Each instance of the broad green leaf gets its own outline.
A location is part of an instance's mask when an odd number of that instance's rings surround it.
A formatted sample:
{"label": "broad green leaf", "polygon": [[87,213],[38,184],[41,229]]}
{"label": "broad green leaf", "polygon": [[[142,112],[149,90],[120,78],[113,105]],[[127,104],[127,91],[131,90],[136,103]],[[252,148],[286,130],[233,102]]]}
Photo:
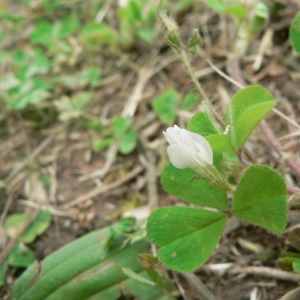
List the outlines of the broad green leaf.
{"label": "broad green leaf", "polygon": [[30,243],[34,241],[36,237],[44,233],[49,227],[51,223],[51,214],[49,211],[45,210],[40,212],[34,221],[28,228],[25,233],[21,238],[20,241],[24,242],[25,243]]}
{"label": "broad green leaf", "polygon": [[202,135],[205,136],[213,135],[218,133],[218,130],[217,130],[208,114],[205,112],[199,112],[194,115],[190,121],[188,128],[188,130]]}
{"label": "broad green leaf", "polygon": [[[25,243],[31,243],[38,236],[45,232],[50,225],[51,221],[51,216],[50,212],[45,210],[40,212],[36,218],[21,237],[20,240]],[[4,224],[4,228],[5,228],[9,236],[14,237],[18,234],[29,220],[29,216],[25,214],[13,214],[6,219]]]}
{"label": "broad green leaf", "polygon": [[197,177],[197,173],[190,169],[179,169],[175,168],[172,164],[168,164],[165,168],[161,176],[161,181],[164,188],[168,193],[185,201],[191,203],[201,206],[211,207],[223,210],[227,209],[228,205],[228,202],[226,194],[224,191],[217,188],[205,180]]}
{"label": "broad green leaf", "polygon": [[32,264],[35,260],[36,259],[35,256],[34,252],[27,247],[23,244],[22,243],[18,243],[11,252],[8,257],[7,260],[8,265],[12,266],[21,267],[27,267]]}
{"label": "broad green leaf", "polygon": [[214,152],[213,155],[213,163],[214,165],[221,174],[224,174],[224,154],[219,152]]}
{"label": "broad green leaf", "polygon": [[236,152],[232,144],[231,139],[231,133],[226,134],[228,135],[220,134],[211,135],[206,137],[207,140],[210,144],[214,152],[219,152],[224,153],[222,152],[229,153],[234,153]]}
{"label": "broad green leaf", "polygon": [[246,141],[254,128],[257,124],[274,105],[275,103],[272,94],[264,88],[260,86],[254,85],[243,89],[236,93],[233,98],[231,107],[233,112],[229,111],[232,115],[234,125],[232,133],[233,138],[232,142],[237,149],[243,146]]}
{"label": "broad green leaf", "polygon": [[161,120],[165,122],[170,123],[174,122],[177,115],[177,111],[179,99],[179,96],[176,90],[172,89],[170,89],[159,96],[154,98],[152,101],[152,104],[153,108]]}
{"label": "broad green leaf", "polygon": [[[9,299],[28,300],[63,300],[67,298],[74,300],[107,299],[116,300],[120,295],[119,285],[126,286],[126,291],[131,292],[127,286],[126,275],[122,272],[121,268],[130,268],[135,272],[139,274],[143,269],[137,258],[138,253],[147,252],[150,248],[149,242],[141,241],[134,244],[125,246],[125,236],[117,235],[111,247],[107,250],[106,241],[114,227],[112,226],[93,232],[65,246],[52,254],[42,261],[40,266],[36,264],[31,265],[14,284],[11,295]],[[155,294],[153,299],[159,299],[163,293],[155,287],[148,287],[135,281],[136,286],[142,285],[145,289],[152,288],[148,291]]]}
{"label": "broad green leaf", "polygon": [[299,54],[300,54],[300,11],[295,17],[292,22],[290,29],[290,41],[294,50]]}
{"label": "broad green leaf", "polygon": [[122,154],[128,154],[132,151],[133,151],[135,147],[137,142],[138,136],[137,132],[135,130],[131,130],[123,136],[120,141],[120,150]]}
{"label": "broad green leaf", "polygon": [[210,144],[214,152],[221,152],[234,153],[235,151],[231,141],[231,131],[226,135],[219,133],[208,114],[205,112],[199,112],[193,116],[187,129],[193,132],[200,134],[206,137]]}
{"label": "broad green leaf", "polygon": [[237,217],[244,221],[260,226],[274,232],[279,233],[283,232],[287,223],[287,210],[286,187],[284,180],[277,172],[267,166],[259,165],[253,165],[247,169],[242,178],[238,186],[234,196],[232,208],[232,213]]}
{"label": "broad green leaf", "polygon": [[18,234],[22,229],[24,225],[25,227],[26,222],[28,222],[29,218],[26,214],[21,213],[19,214],[13,214],[7,217],[4,223],[4,228],[6,231],[6,233],[9,237],[14,238],[18,235]]}
{"label": "broad green leaf", "polygon": [[206,210],[184,207],[166,207],[155,210],[150,216],[148,220],[147,230],[150,241],[160,247],[159,256],[162,261],[168,266],[173,269],[180,272],[187,272],[192,271],[204,264],[213,252],[225,228],[227,218],[226,214]]}
{"label": "broad green leaf", "polygon": [[114,132],[116,136],[122,136],[127,132],[130,127],[132,123],[132,119],[128,119],[121,117],[117,117],[114,121]]}
{"label": "broad green leaf", "polygon": [[198,98],[196,94],[192,92],[189,92],[189,93],[185,95],[182,101],[181,105],[181,109],[186,110],[190,110],[196,103],[200,103],[199,102]]}
{"label": "broad green leaf", "polygon": [[226,161],[230,162],[235,163],[239,162],[239,159],[237,155],[233,153],[224,153],[224,157]]}

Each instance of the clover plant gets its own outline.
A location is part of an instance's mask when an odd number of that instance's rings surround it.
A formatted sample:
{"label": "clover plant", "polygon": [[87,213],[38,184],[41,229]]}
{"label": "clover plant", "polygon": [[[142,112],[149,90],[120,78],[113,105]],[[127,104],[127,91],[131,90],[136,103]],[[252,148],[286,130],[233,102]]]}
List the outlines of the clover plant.
{"label": "clover plant", "polygon": [[164,263],[175,270],[183,272],[191,271],[201,266],[213,252],[220,239],[225,228],[226,222],[232,215],[240,219],[279,234],[283,232],[287,223],[287,209],[286,186],[284,181],[280,174],[267,166],[254,164],[245,169],[239,181],[229,183],[227,179],[225,153],[237,153],[244,145],[255,126],[275,104],[271,94],[261,86],[251,86],[240,91],[235,95],[228,111],[231,129],[227,134],[216,132],[216,128],[208,114],[202,112],[197,114],[192,118],[189,126],[193,132],[175,126],[167,129],[164,133],[170,145],[167,149],[171,164],[167,165],[163,172],[161,182],[167,192],[193,205],[193,207],[165,207],[155,210],[149,218],[147,228],[149,240],[160,247],[159,257]]}
{"label": "clover plant", "polygon": [[[172,269],[181,272],[188,272],[197,269],[209,259],[220,240],[225,228],[227,220],[233,216],[277,234],[283,233],[287,223],[287,214],[288,210],[285,181],[279,173],[266,165],[253,164],[246,168],[239,174],[230,174],[228,166],[231,162],[226,160],[230,155],[238,157],[256,125],[262,120],[275,104],[272,94],[264,88],[258,85],[253,85],[240,90],[234,95],[225,117],[227,126],[221,130],[210,113],[208,99],[203,99],[206,112],[195,113],[187,129],[180,128],[176,125],[167,129],[163,132],[169,144],[167,151],[171,163],[166,166],[161,177],[161,182],[165,190],[169,193],[192,205],[187,206],[165,207],[156,209],[148,218],[147,231],[150,241],[159,247],[159,259]],[[180,54],[187,71],[200,94],[204,94],[198,82],[193,76],[184,47],[181,43],[177,25],[161,10],[162,0],[158,13],[168,30],[167,41]],[[209,1],[216,4],[221,2]]]}

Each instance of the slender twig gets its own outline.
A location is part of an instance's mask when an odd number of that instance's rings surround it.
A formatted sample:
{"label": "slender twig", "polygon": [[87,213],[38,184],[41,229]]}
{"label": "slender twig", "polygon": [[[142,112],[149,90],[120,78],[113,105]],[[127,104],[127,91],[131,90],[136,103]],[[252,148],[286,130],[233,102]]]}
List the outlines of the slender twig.
{"label": "slender twig", "polygon": [[152,149],[148,149],[147,146],[148,141],[146,137],[143,133],[140,135],[140,139],[142,144],[144,148],[145,155],[146,157],[142,160],[141,158],[141,161],[147,170],[147,181],[148,203],[151,209],[156,209],[158,206],[158,200],[157,181],[156,168],[155,157]]}
{"label": "slender twig", "polygon": [[186,294],[185,290],[182,286],[178,277],[178,273],[174,271],[172,272],[173,276],[173,279],[176,286],[183,299],[184,300],[191,300],[189,296]]}
{"label": "slender twig", "polygon": [[298,283],[300,282],[300,274],[296,274],[289,272],[268,267],[262,267],[264,266],[259,267],[255,267],[251,266],[252,267],[233,267],[233,268],[229,270],[229,273],[234,275],[238,274],[242,274],[242,273],[250,275],[257,275],[269,278],[277,279],[278,280],[289,281],[293,282]]}
{"label": "slender twig", "polygon": [[147,176],[148,186],[147,184],[148,193],[149,201],[148,199],[149,206],[153,209],[157,208],[158,206],[158,199],[157,182],[156,169],[155,158],[153,152],[150,150],[145,150],[146,157],[148,162],[147,165]]}
{"label": "slender twig", "polygon": [[57,209],[50,205],[42,205],[32,201],[28,200],[20,199],[19,201],[18,199],[18,204],[37,209],[42,210],[48,210],[52,215],[57,216],[63,217],[67,216],[71,217],[77,215],[73,212],[63,211]]}
{"label": "slender twig", "polygon": [[236,86],[242,89],[243,88],[247,85],[246,84],[243,80],[242,83],[240,80],[238,81],[232,78],[219,69],[219,68],[208,59],[206,59],[206,60],[213,70],[228,81],[232,83]]}
{"label": "slender twig", "polygon": [[273,113],[274,112],[287,121],[298,129],[300,129],[300,125],[295,121],[289,117],[284,114],[280,111],[275,108],[272,108]]}
{"label": "slender twig", "polygon": [[200,279],[201,278],[197,277],[194,273],[182,273],[182,275],[187,281],[192,288],[205,300],[217,300],[217,299],[212,293],[203,283]]}

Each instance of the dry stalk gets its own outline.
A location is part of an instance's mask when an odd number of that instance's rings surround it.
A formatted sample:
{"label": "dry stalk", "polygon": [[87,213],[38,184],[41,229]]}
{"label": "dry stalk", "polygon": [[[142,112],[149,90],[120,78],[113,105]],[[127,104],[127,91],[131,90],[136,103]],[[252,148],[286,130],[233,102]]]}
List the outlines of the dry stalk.
{"label": "dry stalk", "polygon": [[228,272],[233,275],[242,274],[244,274],[257,276],[261,276],[278,280],[289,281],[293,282],[298,283],[300,282],[300,274],[297,274],[281,270],[275,269],[268,267],[262,267],[264,266],[258,267],[252,267],[254,266],[248,267],[244,267],[236,266],[228,270]]}

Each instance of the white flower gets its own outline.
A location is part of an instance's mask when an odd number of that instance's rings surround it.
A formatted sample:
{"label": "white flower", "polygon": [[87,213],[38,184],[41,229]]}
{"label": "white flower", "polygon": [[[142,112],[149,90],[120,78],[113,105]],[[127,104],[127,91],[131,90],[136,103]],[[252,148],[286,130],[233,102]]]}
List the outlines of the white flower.
{"label": "white flower", "polygon": [[176,124],[174,127],[169,127],[164,134],[169,144],[167,151],[171,162],[176,168],[180,169],[189,168],[193,169],[203,177],[211,181],[223,181],[221,174],[216,169],[213,164],[213,152],[211,147],[207,140],[202,136],[184,129],[179,128]]}
{"label": "white flower", "polygon": [[188,130],[179,128],[176,124],[174,127],[170,127],[163,133],[167,140],[170,145],[167,150],[171,163],[177,168],[181,169],[188,168],[193,168],[199,165],[202,167],[213,164],[213,154],[212,149],[210,145],[205,138],[200,135],[190,132]]}

